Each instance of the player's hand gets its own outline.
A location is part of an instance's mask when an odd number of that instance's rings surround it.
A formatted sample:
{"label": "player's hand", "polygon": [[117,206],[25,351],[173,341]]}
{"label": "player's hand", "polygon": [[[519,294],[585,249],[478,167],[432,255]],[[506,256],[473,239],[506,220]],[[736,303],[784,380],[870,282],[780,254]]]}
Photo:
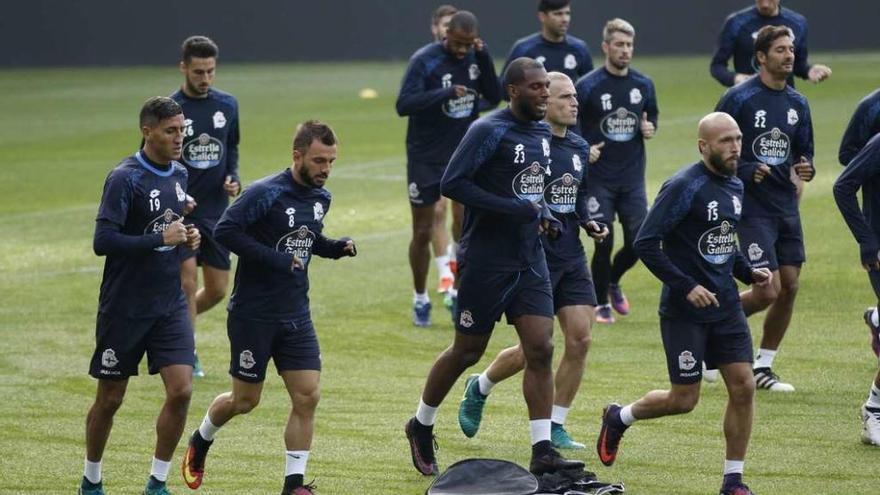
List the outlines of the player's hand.
{"label": "player's hand", "polygon": [[482,52],[485,48],[485,42],[480,38],[475,38],[474,43],[474,50],[477,52]]}
{"label": "player's hand", "polygon": [[196,207],[197,203],[193,197],[188,194],[186,196],[184,207],[182,212],[184,216],[192,212]]}
{"label": "player's hand", "polygon": [[463,85],[453,85],[454,92],[455,96],[460,98],[461,97],[465,96],[467,93],[467,87]]}
{"label": "player's hand", "polygon": [[597,242],[602,243],[607,236],[608,236],[610,232],[607,226],[596,221],[590,220],[584,226],[585,229],[589,236]]}
{"label": "player's hand", "polygon": [[163,240],[163,244],[167,246],[176,246],[187,242],[187,229],[183,224],[181,220],[179,220],[169,224],[162,234]]}
{"label": "player's hand", "polygon": [[832,75],[832,70],[828,66],[821,64],[816,64],[811,66],[808,72],[808,80],[813,83],[816,84],[823,81],[828,78]]}
{"label": "player's hand", "polygon": [[747,74],[740,73],[736,73],[734,77],[734,85],[738,85],[747,80],[751,76]]}
{"label": "player's hand", "polygon": [[751,274],[754,285],[761,287],[765,287],[769,285],[772,281],[773,276],[771,271],[767,268],[758,268],[752,270]]}
{"label": "player's hand", "polygon": [[223,186],[225,191],[229,197],[235,197],[239,194],[241,190],[241,186],[239,182],[233,179],[232,175],[227,175]]}
{"label": "player's hand", "polygon": [[597,162],[601,156],[601,149],[605,146],[605,142],[603,141],[599,143],[590,147],[589,152],[589,164],[593,164]]}
{"label": "player's hand", "polygon": [[812,180],[815,174],[815,170],[809,160],[805,156],[801,156],[800,161],[794,164],[793,168],[797,176],[802,180],[808,182]]}
{"label": "player's hand", "polygon": [[756,168],[753,177],[753,181],[757,184],[761,183],[765,177],[769,175],[771,171],[771,169],[768,165],[764,164],[759,164]]}
{"label": "player's hand", "polygon": [[640,127],[642,136],[646,139],[650,139],[654,136],[655,132],[655,126],[648,118],[647,112],[642,112],[642,117]]}
{"label": "player's hand", "polygon": [[199,248],[201,239],[200,232],[193,224],[189,224],[185,226],[186,228],[186,244],[189,249],[194,251]]}
{"label": "player's hand", "polygon": [[305,266],[303,262],[299,257],[295,256],[294,256],[292,260],[291,266],[290,268],[291,272],[293,272],[297,270],[304,270]]}
{"label": "player's hand", "polygon": [[694,306],[698,308],[704,308],[710,306],[720,307],[720,305],[714,294],[710,291],[701,285],[697,285],[687,294],[687,300]]}
{"label": "player's hand", "polygon": [[355,242],[351,239],[345,239],[346,243],[345,247],[343,248],[343,252],[350,257],[355,257],[357,254],[357,250]]}

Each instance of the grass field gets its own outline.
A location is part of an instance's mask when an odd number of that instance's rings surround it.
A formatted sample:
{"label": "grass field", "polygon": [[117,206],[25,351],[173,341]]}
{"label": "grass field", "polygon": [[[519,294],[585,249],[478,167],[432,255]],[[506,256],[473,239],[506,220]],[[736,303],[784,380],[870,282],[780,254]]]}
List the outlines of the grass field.
{"label": "grass field", "polygon": [[[320,493],[419,494],[430,484],[411,467],[402,425],[414,412],[430,363],[452,338],[452,326],[436,295],[433,329],[415,329],[410,323],[410,274],[406,259],[410,223],[404,179],[404,121],[393,110],[402,64],[221,65],[216,84],[240,98],[242,124],[241,171],[245,184],[288,166],[293,126],[308,117],[331,122],[340,136],[339,160],[327,186],[335,195],[325,228],[330,236],[352,235],[359,243],[359,257],[335,262],[316,260],[311,269],[313,315],[324,353],[323,391],[308,478],[316,477]],[[139,144],[136,115],[147,96],[171,93],[181,82],[172,65],[161,67],[0,71],[0,336],[0,453],[0,493],[74,493],[82,472],[85,414],[94,396],[95,382],[86,373],[94,342],[94,318],[103,261],[90,251],[94,216],[106,172]],[[836,159],[840,137],[858,100],[876,86],[880,54],[816,54],[813,59],[833,66],[834,77],[819,87],[798,81],[811,103],[816,136],[816,178],[809,186],[802,205],[808,256],[792,326],[774,367],[799,390],[791,395],[758,394],[756,419],[745,478],[758,494],[827,493],[876,494],[880,449],[861,445],[859,411],[876,368],[860,313],[873,298],[858,261],[858,249],[835,208],[830,188],[840,169]],[[602,479],[625,481],[631,494],[717,494],[723,457],[722,412],[727,395],[720,384],[705,386],[701,404],[689,415],[641,423],[628,432],[615,467],[602,468],[592,449],[581,455]],[[659,284],[640,264],[622,280],[635,310],[615,325],[596,328],[585,381],[569,419],[569,431],[590,445],[595,441],[602,406],[612,400],[631,401],[650,389],[668,386],[656,315]],[[289,405],[280,380],[271,372],[260,408],[223,428],[209,458],[203,494],[278,493],[284,468],[282,433]],[[708,75],[706,58],[643,58],[635,66],[655,79],[661,113],[658,136],[647,145],[649,198],[668,175],[696,158],[696,120],[712,109],[722,90]],[[468,441],[458,430],[456,415],[460,384],[441,410],[436,430],[442,467],[467,457],[493,457],[528,463],[528,420],[517,379],[493,392],[480,435]],[[153,422],[161,403],[162,383],[144,373],[132,380],[103,461],[108,493],[139,493],[147,476],[154,442]],[[208,376],[196,382],[187,432],[196,427],[213,396],[229,388],[225,310],[220,306],[199,319],[198,345]],[[480,368],[516,338],[510,328],[500,324]],[[174,493],[187,493],[175,466],[169,483]],[[359,89],[376,88],[379,99],[359,100]],[[757,337],[761,316],[750,321]]]}

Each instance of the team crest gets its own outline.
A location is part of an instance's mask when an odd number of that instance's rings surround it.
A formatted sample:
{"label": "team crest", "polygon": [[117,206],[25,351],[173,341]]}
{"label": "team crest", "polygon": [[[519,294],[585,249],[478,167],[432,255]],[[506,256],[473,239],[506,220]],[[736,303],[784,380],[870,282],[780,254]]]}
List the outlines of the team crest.
{"label": "team crest", "polygon": [[218,111],[214,113],[213,118],[214,129],[219,129],[225,127],[227,121],[225,116],[222,111]]}
{"label": "team crest", "polygon": [[572,157],[572,161],[573,167],[576,172],[581,172],[583,168],[583,167],[582,163],[578,154],[573,154]]}
{"label": "team crest", "polygon": [[630,91],[629,96],[631,104],[635,105],[639,104],[642,100],[642,95],[639,89],[638,88],[634,88]]}
{"label": "team crest", "polygon": [[757,261],[761,259],[764,253],[764,252],[757,243],[753,243],[749,245],[747,252],[750,260],[753,261]]}
{"label": "team crest", "polygon": [[739,215],[741,214],[742,206],[741,202],[738,196],[733,195],[732,197],[732,201],[735,215]]}
{"label": "team crest", "polygon": [[295,223],[295,212],[296,212],[295,208],[291,207],[290,207],[285,210],[285,214],[289,216],[288,224],[290,228],[294,227]]}
{"label": "team crest", "polygon": [[550,155],[550,145],[547,139],[546,138],[542,138],[542,145],[543,153],[545,157],[549,157]]}
{"label": "team crest", "polygon": [[111,368],[115,367],[118,363],[118,359],[115,354],[115,351],[111,348],[107,348],[102,354],[101,362],[103,367],[107,368]]}
{"label": "team crest", "polygon": [[797,111],[794,109],[789,109],[788,113],[787,114],[787,120],[789,125],[795,125],[799,121],[799,117]]}
{"label": "team crest", "polygon": [[309,231],[306,225],[302,225],[299,229],[297,233],[297,234],[300,239],[304,239],[309,235]]}
{"label": "team crest", "polygon": [[254,359],[252,351],[248,350],[245,350],[240,353],[239,360],[239,364],[241,368],[245,369],[249,369],[253,368],[256,363],[255,359]]}
{"label": "team crest", "polygon": [[168,208],[164,211],[163,215],[163,219],[166,224],[170,223],[174,221],[176,216],[172,209]]}
{"label": "team crest", "polygon": [[590,198],[589,196],[587,203],[588,211],[590,214],[594,214],[599,211],[600,205],[598,201],[595,197],[591,196]]}
{"label": "team crest", "polygon": [[160,190],[156,189],[154,189],[150,191],[149,195],[151,199],[153,199],[157,198],[160,194]]}
{"label": "team crest", "polygon": [[697,363],[696,359],[693,356],[693,352],[686,350],[679,355],[678,360],[679,364],[679,368],[684,371],[689,371],[694,368]]}
{"label": "team crest", "polygon": [[179,182],[175,182],[175,190],[178,202],[184,202],[186,199],[186,194],[183,190]]}
{"label": "team crest", "polygon": [[408,193],[411,199],[419,198],[418,197],[420,193],[417,184],[414,182],[409,184],[408,189]]}
{"label": "team crest", "polygon": [[564,59],[564,67],[567,69],[572,70],[576,68],[577,66],[577,61],[574,55],[572,54],[567,54]]}
{"label": "team crest", "polygon": [[481,74],[481,72],[477,64],[471,64],[469,67],[469,76],[470,80],[477,80]]}
{"label": "team crest", "polygon": [[324,212],[324,208],[322,203],[316,202],[313,207],[314,220],[316,221],[320,221],[322,220],[325,213]]}
{"label": "team crest", "polygon": [[469,310],[463,310],[460,315],[460,319],[459,322],[462,327],[466,328],[470,328],[474,324],[474,320],[472,314]]}
{"label": "team crest", "polygon": [[567,173],[563,175],[562,180],[564,186],[571,186],[574,182],[574,177],[570,174]]}
{"label": "team crest", "polygon": [[546,58],[543,56],[539,56],[535,58],[536,61],[541,64],[544,65],[546,61]]}

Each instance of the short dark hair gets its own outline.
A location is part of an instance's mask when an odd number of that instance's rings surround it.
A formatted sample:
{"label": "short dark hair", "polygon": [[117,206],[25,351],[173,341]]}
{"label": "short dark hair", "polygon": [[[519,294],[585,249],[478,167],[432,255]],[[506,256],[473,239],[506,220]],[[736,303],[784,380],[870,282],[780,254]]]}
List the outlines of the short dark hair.
{"label": "short dark hair", "polygon": [[192,58],[217,58],[219,54],[219,49],[215,42],[206,36],[199,35],[191,36],[184,40],[181,49],[183,61],[188,63]]}
{"label": "short dark hair", "polygon": [[455,6],[447,4],[442,4],[435,10],[432,16],[432,24],[437,25],[443,17],[450,16],[455,14],[459,11]]}
{"label": "short dark hair", "polygon": [[305,153],[316,138],[323,144],[329,146],[337,144],[337,139],[335,134],[330,126],[317,120],[307,120],[297,126],[293,141],[293,149]]}
{"label": "short dark hair", "polygon": [[517,85],[525,80],[525,71],[532,69],[545,69],[542,63],[534,59],[527,57],[520,57],[515,59],[509,64],[502,77],[505,86],[510,85]]}
{"label": "short dark hair", "polygon": [[570,6],[572,0],[538,0],[538,11],[545,13],[561,9]]}
{"label": "short dark hair", "polygon": [[766,54],[769,52],[770,48],[777,39],[784,37],[789,37],[793,39],[794,35],[790,28],[786,26],[774,26],[768,25],[760,29],[757,34],[754,44],[755,55],[759,52]]}
{"label": "short dark hair", "polygon": [[476,16],[470,11],[461,10],[455,13],[450,20],[448,31],[455,31],[467,33],[475,33],[478,29],[478,22]]}
{"label": "short dark hair", "polygon": [[160,96],[156,96],[148,99],[144,104],[140,112],[139,119],[139,123],[140,127],[154,127],[164,120],[183,113],[182,107],[174,100],[168,97]]}

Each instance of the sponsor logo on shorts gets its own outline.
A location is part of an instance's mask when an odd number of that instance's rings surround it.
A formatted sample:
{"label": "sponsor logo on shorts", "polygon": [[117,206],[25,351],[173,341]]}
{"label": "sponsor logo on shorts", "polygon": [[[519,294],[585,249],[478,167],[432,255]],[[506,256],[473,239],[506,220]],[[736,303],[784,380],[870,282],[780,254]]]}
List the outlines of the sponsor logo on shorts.
{"label": "sponsor logo on shorts", "polygon": [[[144,230],[144,234],[150,234],[163,233],[169,227],[171,223],[175,222],[181,219],[180,215],[176,214],[171,208],[166,208],[162,214],[149,222]],[[158,252],[163,252],[173,250],[177,246],[168,246],[163,245],[153,249]]]}
{"label": "sponsor logo on shorts", "polygon": [[631,104],[635,105],[640,104],[643,98],[639,88],[634,88],[630,91],[629,96]]}
{"label": "sponsor logo on shorts", "polygon": [[578,190],[578,184],[572,174],[567,173],[548,184],[544,192],[544,199],[550,209],[559,213],[570,213],[575,211],[575,206]]}
{"label": "sponsor logo on shorts", "polygon": [[698,249],[702,257],[710,263],[718,265],[726,263],[734,254],[737,250],[735,229],[729,222],[725,220],[721,224],[710,229],[703,233],[698,242]]}
{"label": "sponsor logo on shorts", "polygon": [[473,326],[474,320],[472,314],[469,310],[463,310],[460,315],[459,322],[461,326],[465,328],[469,328]]}
{"label": "sponsor logo on shorts", "polygon": [[309,230],[306,225],[301,225],[298,229],[288,233],[281,238],[276,244],[276,251],[295,256],[302,261],[304,265],[308,265],[312,248],[315,240],[315,234]]}
{"label": "sponsor logo on shorts", "polygon": [[[240,353],[239,360],[239,367],[248,370],[254,367],[256,363],[251,350],[245,350]],[[249,374],[245,376],[250,376]]]}
{"label": "sponsor logo on shorts", "polygon": [[325,214],[323,204],[319,202],[315,202],[313,206],[314,221],[321,221]]}
{"label": "sponsor logo on shorts", "polygon": [[639,124],[640,120],[638,116],[624,107],[620,107],[615,111],[608,114],[600,123],[600,130],[605,137],[616,142],[626,142],[632,140],[636,135],[639,129]]}
{"label": "sponsor logo on shorts", "polygon": [[678,360],[679,368],[683,371],[690,371],[696,366],[697,362],[693,355],[692,351],[685,350],[679,355]]}
{"label": "sponsor logo on shorts", "polygon": [[538,161],[534,161],[531,165],[521,170],[514,178],[512,184],[512,189],[515,196],[519,198],[534,202],[538,202],[542,199],[544,190],[544,178],[546,171],[544,167]]}
{"label": "sponsor logo on shorts", "polygon": [[184,144],[183,148],[182,157],[188,166],[198,169],[208,169],[216,166],[221,162],[223,155],[223,145],[217,138],[213,137],[206,133],[202,133],[196,138],[190,140]]}
{"label": "sponsor logo on shorts", "polygon": [[119,361],[116,356],[115,351],[111,347],[103,351],[101,361],[103,367],[108,368],[112,368],[116,366]]}
{"label": "sponsor logo on shorts", "polygon": [[747,253],[750,261],[757,261],[761,259],[765,251],[756,243],[751,243],[747,249]]}
{"label": "sponsor logo on shorts", "polygon": [[771,166],[779,165],[785,163],[788,159],[790,154],[791,146],[790,138],[778,128],[774,127],[773,129],[758,136],[752,143],[752,151],[758,161]]}
{"label": "sponsor logo on shorts", "polygon": [[577,66],[577,62],[576,57],[572,54],[567,54],[564,58],[564,59],[563,63],[565,68],[571,70],[575,69]]}
{"label": "sponsor logo on shorts", "polygon": [[473,113],[478,97],[477,92],[470,88],[466,88],[466,94],[460,97],[454,97],[447,100],[442,106],[442,110],[444,114],[453,119],[460,119],[469,118]]}

